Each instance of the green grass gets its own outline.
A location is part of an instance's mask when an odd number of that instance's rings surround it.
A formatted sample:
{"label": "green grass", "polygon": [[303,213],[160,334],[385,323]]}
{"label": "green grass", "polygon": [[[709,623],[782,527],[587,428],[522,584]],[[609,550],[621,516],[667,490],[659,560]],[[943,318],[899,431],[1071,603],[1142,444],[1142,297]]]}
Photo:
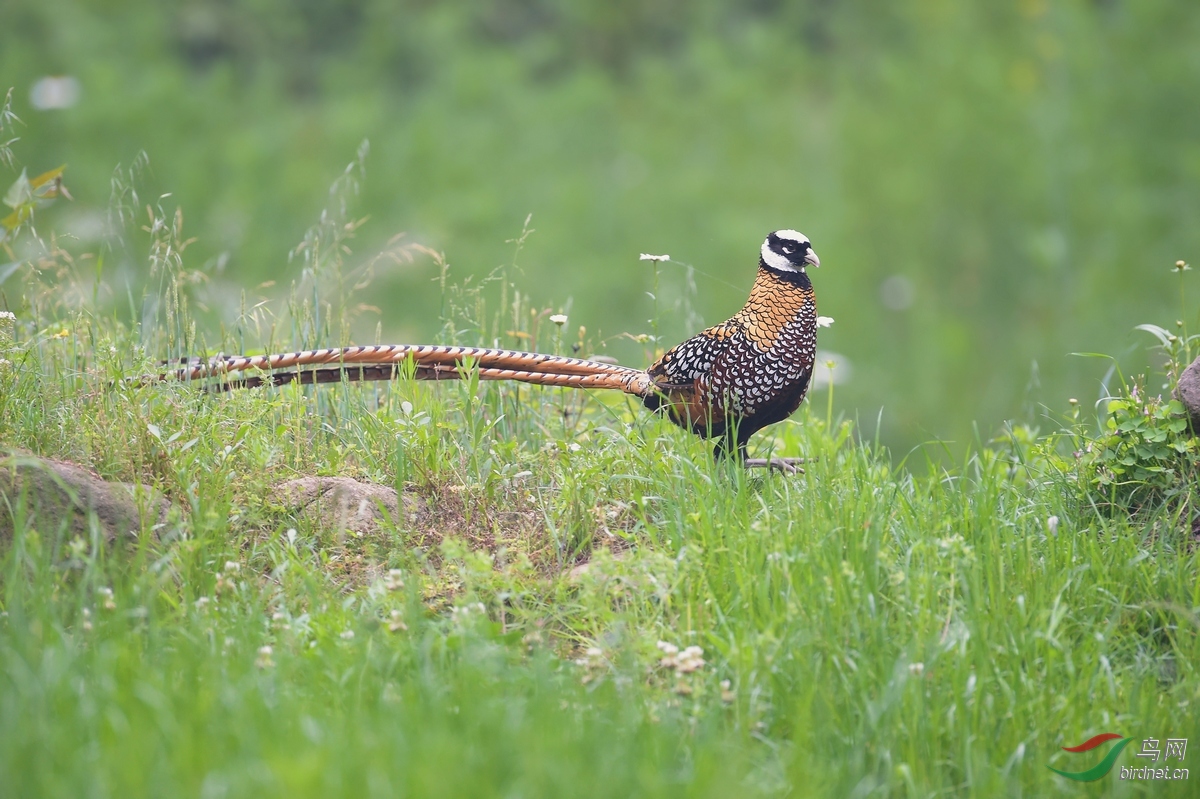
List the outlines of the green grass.
{"label": "green grass", "polygon": [[[1083,788],[1048,771],[1092,765],[1059,750],[1105,730],[1133,737],[1193,737],[1200,728],[1200,565],[1178,504],[1118,514],[1072,450],[1095,442],[1070,418],[1050,440],[1022,428],[962,455],[957,470],[910,471],[832,415],[821,392],[794,419],[755,438],[756,449],[811,458],[804,475],[751,474],[712,461],[708,445],[616,397],[469,382],[269,389],[213,397],[179,383],[138,385],[118,380],[153,368],[140,343],[175,354],[195,345],[179,267],[164,264],[169,313],[155,326],[134,329],[81,311],[18,318],[0,354],[0,446],[86,463],[106,478],[147,482],[167,493],[179,509],[168,525],[116,544],[66,534],[19,501],[13,536],[0,544],[0,779],[11,796],[675,796],[963,796],[1136,795],[1141,789],[1114,776]],[[308,524],[281,507],[270,487],[305,473],[349,475],[409,490],[435,510],[364,538]],[[663,665],[659,642],[702,648],[705,665],[688,673]],[[484,292],[464,291],[448,302],[487,320]],[[459,339],[488,341],[487,329],[456,317]],[[548,325],[528,343],[561,347]]]}

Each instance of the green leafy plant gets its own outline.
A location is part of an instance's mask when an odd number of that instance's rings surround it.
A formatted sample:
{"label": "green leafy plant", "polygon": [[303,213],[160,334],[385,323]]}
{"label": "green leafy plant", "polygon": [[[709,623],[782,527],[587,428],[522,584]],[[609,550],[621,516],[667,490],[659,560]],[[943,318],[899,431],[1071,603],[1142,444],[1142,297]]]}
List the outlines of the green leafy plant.
{"label": "green leafy plant", "polygon": [[1106,492],[1111,503],[1133,511],[1150,504],[1156,505],[1187,492],[1196,469],[1197,443],[1190,430],[1185,410],[1177,400],[1148,395],[1139,381],[1123,395],[1108,402],[1104,433],[1094,443],[1089,459],[1095,470],[1091,482]]}
{"label": "green leafy plant", "polygon": [[[1090,484],[1102,492],[1105,506],[1135,512],[1161,509],[1165,503],[1177,508],[1190,493],[1197,472],[1199,445],[1189,422],[1187,411],[1179,400],[1148,392],[1143,376],[1128,384],[1121,380],[1122,392],[1108,400],[1100,434],[1083,448],[1083,465],[1089,470]],[[1135,329],[1154,336],[1163,355],[1164,389],[1175,384],[1190,361],[1194,336],[1188,336],[1185,321],[1176,322],[1177,334],[1154,323],[1138,325]],[[1186,317],[1183,276],[1190,268],[1182,259],[1173,266],[1180,279],[1180,300]]]}

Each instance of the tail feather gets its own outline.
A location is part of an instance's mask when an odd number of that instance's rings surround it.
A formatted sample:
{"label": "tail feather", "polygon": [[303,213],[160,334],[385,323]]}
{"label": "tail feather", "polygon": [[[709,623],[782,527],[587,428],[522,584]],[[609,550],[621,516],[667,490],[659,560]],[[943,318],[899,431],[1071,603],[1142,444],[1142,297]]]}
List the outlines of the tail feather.
{"label": "tail feather", "polygon": [[220,356],[201,362],[195,362],[173,372],[179,379],[192,380],[252,369],[262,370],[332,364],[362,364],[381,365],[412,360],[420,367],[438,365],[456,367],[465,366],[468,361],[481,368],[517,369],[534,373],[573,374],[625,374],[634,370],[625,367],[563,356],[487,348],[427,345],[377,345],[313,350],[261,356]]}
{"label": "tail feather", "polygon": [[218,390],[265,385],[281,385],[293,382],[305,384],[351,381],[389,380],[399,375],[406,363],[411,362],[414,378],[424,380],[459,379],[468,364],[481,380],[510,380],[534,384],[618,390],[644,398],[654,390],[646,372],[622,366],[562,356],[485,348],[415,345],[380,345],[326,349],[258,356],[223,356],[188,365],[167,375],[183,380],[197,380],[252,371],[265,371],[271,374],[252,374],[214,386]]}

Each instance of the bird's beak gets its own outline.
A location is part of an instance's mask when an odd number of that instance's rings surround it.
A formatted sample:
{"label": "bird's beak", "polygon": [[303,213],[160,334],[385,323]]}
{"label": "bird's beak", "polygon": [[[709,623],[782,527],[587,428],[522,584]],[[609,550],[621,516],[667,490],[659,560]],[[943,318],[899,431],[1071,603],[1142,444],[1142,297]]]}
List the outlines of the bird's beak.
{"label": "bird's beak", "polygon": [[815,267],[820,267],[820,261],[816,253],[810,250],[803,259],[805,263]]}

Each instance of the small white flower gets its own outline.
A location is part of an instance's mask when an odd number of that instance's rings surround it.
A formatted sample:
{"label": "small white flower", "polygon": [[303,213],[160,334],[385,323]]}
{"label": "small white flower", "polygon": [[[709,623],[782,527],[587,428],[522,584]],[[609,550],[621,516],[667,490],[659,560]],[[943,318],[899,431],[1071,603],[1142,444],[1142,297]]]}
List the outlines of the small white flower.
{"label": "small white flower", "polygon": [[671,668],[678,674],[690,673],[698,670],[705,665],[702,648],[695,646],[688,646],[681,651],[677,646],[665,641],[659,641],[657,645],[664,655],[659,664],[663,668]]}
{"label": "small white flower", "polygon": [[221,572],[215,572],[216,581],[214,589],[217,594],[227,591],[232,590],[237,586]]}
{"label": "small white flower", "polygon": [[384,581],[384,587],[390,591],[397,591],[404,587],[403,572],[401,569],[390,569],[387,574]]}
{"label": "small white flower", "polygon": [[354,638],[354,634],[353,630],[346,630],[340,634],[340,638],[344,640],[351,640]]}
{"label": "small white flower", "polygon": [[666,254],[660,255],[656,255],[645,253],[641,253],[638,260],[647,261],[662,262],[670,260],[670,256]]}
{"label": "small white flower", "polygon": [[916,662],[909,664],[908,668],[910,673],[917,676],[923,675],[924,669],[925,667],[923,662]]}
{"label": "small white flower", "polygon": [[1052,515],[1046,519],[1046,526],[1050,535],[1056,535],[1059,527],[1059,520],[1056,515]]}
{"label": "small white flower", "polygon": [[833,317],[821,316],[817,316],[817,327],[822,328],[829,327],[833,325],[834,321]]}
{"label": "small white flower", "polygon": [[701,648],[693,645],[686,648],[680,653],[677,659],[676,669],[678,673],[690,673],[698,670],[704,666],[706,661],[702,657],[703,652]]}
{"label": "small white flower", "polygon": [[549,317],[549,320],[556,325],[560,327],[564,326],[568,320],[568,316],[564,314],[554,314]]}
{"label": "small white flower", "polygon": [[224,569],[226,572],[235,573],[240,571],[240,564],[236,562],[231,561],[227,561],[224,566]]}
{"label": "small white flower", "polygon": [[402,617],[403,615],[399,609],[392,609],[390,615],[390,621],[388,625],[388,630],[394,633],[404,630],[408,630],[407,626]]}
{"label": "small white flower", "polygon": [[264,669],[275,666],[271,657],[273,653],[272,646],[265,645],[259,648],[255,665],[260,669]]}

